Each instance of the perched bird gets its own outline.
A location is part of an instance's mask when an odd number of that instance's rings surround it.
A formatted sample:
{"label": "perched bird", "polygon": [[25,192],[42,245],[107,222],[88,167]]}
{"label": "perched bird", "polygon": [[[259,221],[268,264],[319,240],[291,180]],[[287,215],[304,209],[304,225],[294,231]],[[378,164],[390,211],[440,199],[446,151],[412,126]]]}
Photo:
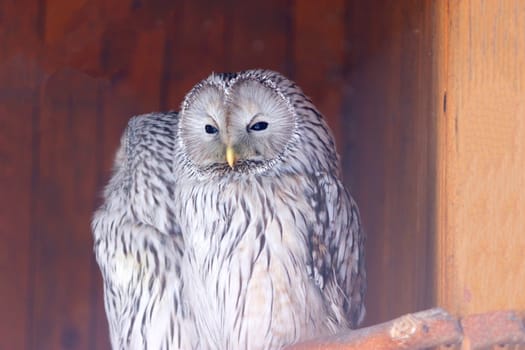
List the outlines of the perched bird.
{"label": "perched bird", "polygon": [[121,140],[121,146],[116,157],[114,173],[105,190],[105,202],[95,214],[92,225],[95,241],[95,254],[104,279],[105,303],[113,349],[278,349],[290,344],[357,326],[364,316],[365,274],[363,248],[364,238],[357,206],[341,182],[341,172],[332,134],[321,115],[296,84],[276,72],[265,70],[250,70],[237,73],[214,74],[196,85],[186,96],[179,112],[153,113],[132,118]]}

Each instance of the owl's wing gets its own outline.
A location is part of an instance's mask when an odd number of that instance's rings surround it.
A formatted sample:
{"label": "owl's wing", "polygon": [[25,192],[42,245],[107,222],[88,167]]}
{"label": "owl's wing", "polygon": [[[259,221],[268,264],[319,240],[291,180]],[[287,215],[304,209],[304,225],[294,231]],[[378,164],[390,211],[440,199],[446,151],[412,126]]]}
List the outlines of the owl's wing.
{"label": "owl's wing", "polygon": [[347,325],[354,328],[361,322],[365,315],[364,298],[366,283],[366,276],[364,260],[364,233],[361,226],[359,211],[355,202],[337,177],[329,174],[317,174],[315,181],[315,191],[313,203],[316,215],[310,235],[310,242],[312,254],[312,272],[315,283],[319,286],[324,297],[328,308],[336,319],[338,324]]}
{"label": "owl's wing", "polygon": [[169,344],[173,347],[184,348],[188,347],[181,335],[184,322],[181,299],[180,262],[183,252],[183,242],[172,207],[176,173],[174,158],[178,116],[173,113],[163,114],[152,114],[131,118],[121,140],[121,145],[116,156],[113,174],[105,190],[103,206],[94,214],[92,226],[95,241],[94,250],[104,281],[105,306],[110,329],[111,340],[114,348],[162,348]]}

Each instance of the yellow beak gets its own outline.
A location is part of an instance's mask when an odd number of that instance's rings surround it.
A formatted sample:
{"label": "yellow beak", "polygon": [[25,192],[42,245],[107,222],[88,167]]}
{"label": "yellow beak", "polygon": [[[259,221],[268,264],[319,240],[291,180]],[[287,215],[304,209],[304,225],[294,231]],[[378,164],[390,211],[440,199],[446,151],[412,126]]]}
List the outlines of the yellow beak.
{"label": "yellow beak", "polygon": [[231,146],[227,146],[226,149],[226,160],[230,167],[233,168],[236,160],[236,156],[234,151],[232,147]]}

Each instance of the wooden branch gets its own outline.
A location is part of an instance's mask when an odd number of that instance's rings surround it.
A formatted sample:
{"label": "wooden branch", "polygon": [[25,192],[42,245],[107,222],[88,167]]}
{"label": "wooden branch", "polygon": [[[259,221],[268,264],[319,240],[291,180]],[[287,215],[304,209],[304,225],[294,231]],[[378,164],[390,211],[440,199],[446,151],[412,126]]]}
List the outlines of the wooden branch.
{"label": "wooden branch", "polygon": [[518,313],[511,311],[501,311],[497,312],[468,316],[460,320],[464,335],[462,350],[471,350],[484,349],[492,346],[501,345],[525,345],[525,328],[522,317]]}
{"label": "wooden branch", "polygon": [[401,349],[410,350],[421,349],[438,346],[461,345],[461,350],[472,350],[483,349],[496,345],[508,345],[525,344],[525,329],[522,318],[515,312],[505,311],[469,316],[459,320],[440,308],[437,308],[403,316],[388,322],[361,329],[343,332],[330,337],[316,339],[289,347],[286,350],[364,350],[368,349],[379,350]]}
{"label": "wooden branch", "polygon": [[334,336],[321,339],[317,339],[290,347],[289,350],[326,349],[341,349],[339,350],[368,349],[386,350],[389,349],[417,349],[435,346],[445,343],[451,344],[460,342],[462,335],[461,328],[457,320],[441,309],[437,308],[406,315],[388,322],[361,329],[341,333]]}

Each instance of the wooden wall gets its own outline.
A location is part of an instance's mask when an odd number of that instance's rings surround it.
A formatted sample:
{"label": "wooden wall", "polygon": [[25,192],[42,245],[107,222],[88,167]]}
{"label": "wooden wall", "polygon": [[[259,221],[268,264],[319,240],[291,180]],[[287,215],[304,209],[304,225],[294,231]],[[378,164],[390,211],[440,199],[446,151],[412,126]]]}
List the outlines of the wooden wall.
{"label": "wooden wall", "polygon": [[432,38],[434,25],[433,1],[406,1],[353,1],[349,6],[347,23],[350,51],[346,63],[345,96],[343,100],[343,129],[348,135],[343,136],[345,169],[362,212],[367,233],[367,268],[369,279],[367,296],[368,324],[389,319],[408,312],[425,309],[433,304],[433,278],[432,267],[435,201],[434,197],[435,167],[433,161],[435,150],[435,121],[433,91],[433,73]]}
{"label": "wooden wall", "polygon": [[449,6],[439,6],[436,10],[437,24],[436,48],[441,63],[436,70],[436,85],[444,102],[438,114],[438,145],[436,162],[438,171],[437,194],[439,205],[437,214],[436,257],[437,302],[452,312],[464,314],[514,308],[525,310],[525,258],[525,159],[525,2],[520,0],[486,1],[467,0],[450,2]]}
{"label": "wooden wall", "polygon": [[[366,324],[375,323],[439,303],[459,311],[474,311],[491,295],[489,291],[471,307],[463,307],[456,295],[464,295],[464,281],[450,277],[458,273],[463,277],[475,271],[475,253],[461,238],[464,231],[486,241],[490,258],[484,266],[499,265],[498,251],[506,250],[510,268],[525,270],[516,257],[517,246],[510,249],[503,239],[494,247],[489,239],[498,228],[496,222],[471,221],[468,212],[492,214],[502,207],[514,208],[518,216],[504,215],[503,237],[509,240],[523,232],[523,196],[510,194],[524,182],[518,175],[505,182],[507,172],[518,174],[523,164],[523,152],[506,154],[506,149],[523,147],[523,78],[516,78],[523,69],[523,30],[524,9],[519,0],[492,3],[471,1],[372,0],[288,1],[121,0],[24,0],[0,2],[0,291],[0,349],[105,349],[109,348],[99,272],[93,258],[90,219],[108,175],[121,132],[130,116],[156,110],[177,109],[187,89],[213,71],[234,71],[258,66],[278,70],[296,80],[327,118],[335,132],[347,183],[358,201],[368,235],[367,258],[369,281]],[[485,187],[503,186],[504,195],[468,197],[468,192],[476,186],[465,163],[481,169]],[[481,105],[480,122],[488,122],[501,110],[508,116],[503,124],[489,122],[490,130],[475,127]],[[473,288],[479,289],[498,280],[495,269]],[[461,151],[451,164],[444,156],[456,147]],[[493,140],[494,144],[474,143],[477,134]],[[497,172],[488,168],[502,157],[506,159]],[[488,25],[496,31],[486,40],[482,28]],[[481,160],[470,160],[478,152],[492,155]],[[518,305],[511,302],[489,304],[494,307]],[[482,88],[494,80],[499,83],[488,90]],[[496,52],[508,52],[493,60],[489,58]],[[491,139],[490,129],[500,132]],[[443,112],[445,89],[447,113]],[[481,199],[493,204],[477,205]],[[495,94],[499,105],[490,103]],[[449,250],[454,252],[451,264]]]}

